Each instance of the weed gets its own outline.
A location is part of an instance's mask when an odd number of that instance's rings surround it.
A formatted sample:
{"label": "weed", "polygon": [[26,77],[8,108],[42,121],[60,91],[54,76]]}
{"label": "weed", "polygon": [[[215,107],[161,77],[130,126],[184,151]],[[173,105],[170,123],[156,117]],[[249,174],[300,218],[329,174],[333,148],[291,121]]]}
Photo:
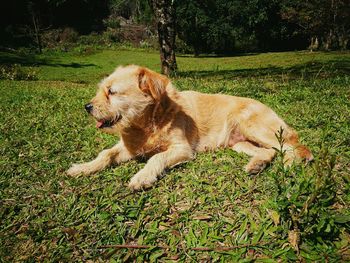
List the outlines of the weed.
{"label": "weed", "polygon": [[[275,211],[274,217],[281,223],[281,233],[288,233],[288,240],[291,246],[297,253],[300,258],[300,252],[299,248],[300,244],[310,244],[318,250],[322,250],[319,246],[325,248],[339,237],[339,232],[344,226],[348,228],[350,225],[350,213],[344,211],[340,214],[335,210],[333,205],[336,203],[336,195],[337,189],[336,176],[334,171],[336,156],[331,154],[327,147],[321,147],[316,160],[310,169],[305,169],[305,167],[299,165],[295,165],[288,169],[285,169],[283,161],[285,152],[283,149],[283,129],[276,136],[280,144],[276,161],[277,167],[276,172],[272,174],[277,189],[276,196],[268,202],[273,212]],[[316,253],[311,258],[315,260],[319,260],[323,257]]]}

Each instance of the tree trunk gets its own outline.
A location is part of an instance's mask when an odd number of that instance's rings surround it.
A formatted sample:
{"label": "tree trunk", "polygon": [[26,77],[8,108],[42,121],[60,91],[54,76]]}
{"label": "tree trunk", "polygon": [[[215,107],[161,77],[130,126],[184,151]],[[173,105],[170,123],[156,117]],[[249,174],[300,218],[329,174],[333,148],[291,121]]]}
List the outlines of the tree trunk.
{"label": "tree trunk", "polygon": [[339,46],[341,50],[346,50],[348,45],[349,40],[348,38],[345,34],[341,34],[338,38]]}
{"label": "tree trunk", "polygon": [[177,66],[175,54],[175,12],[174,1],[170,0],[151,0],[153,10],[155,15],[155,19],[157,23],[158,37],[160,49],[161,69],[162,74],[169,75],[177,69]]}
{"label": "tree trunk", "polygon": [[316,36],[312,36],[314,37],[311,37],[309,49],[311,52],[315,50],[318,50],[319,46],[319,44],[318,37]]}
{"label": "tree trunk", "polygon": [[333,33],[332,29],[330,30],[329,31],[325,38],[324,45],[324,49],[327,51],[331,50],[333,43]]}
{"label": "tree trunk", "polygon": [[38,48],[40,55],[42,52],[42,48],[40,32],[38,24],[38,21],[34,13],[32,13],[32,18],[34,29],[35,36]]}
{"label": "tree trunk", "polygon": [[40,54],[41,52],[42,54],[42,46],[40,32],[39,24],[39,20],[35,9],[36,7],[33,1],[29,1],[27,4],[27,7],[32,17],[32,19],[34,30],[35,37],[37,45]]}
{"label": "tree trunk", "polygon": [[195,57],[199,57],[200,53],[198,48],[196,47],[192,48],[194,49],[194,55]]}

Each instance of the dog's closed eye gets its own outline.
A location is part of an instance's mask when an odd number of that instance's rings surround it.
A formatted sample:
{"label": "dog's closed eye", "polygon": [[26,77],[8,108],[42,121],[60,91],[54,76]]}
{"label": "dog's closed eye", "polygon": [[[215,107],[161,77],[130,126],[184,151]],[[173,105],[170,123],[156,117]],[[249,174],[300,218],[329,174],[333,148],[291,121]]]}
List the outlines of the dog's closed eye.
{"label": "dog's closed eye", "polygon": [[110,88],[108,90],[108,95],[112,95],[117,93],[118,92],[114,91]]}
{"label": "dog's closed eye", "polygon": [[122,91],[113,89],[111,88],[109,88],[108,91],[108,96],[117,95],[120,97],[125,97],[126,95],[126,93]]}

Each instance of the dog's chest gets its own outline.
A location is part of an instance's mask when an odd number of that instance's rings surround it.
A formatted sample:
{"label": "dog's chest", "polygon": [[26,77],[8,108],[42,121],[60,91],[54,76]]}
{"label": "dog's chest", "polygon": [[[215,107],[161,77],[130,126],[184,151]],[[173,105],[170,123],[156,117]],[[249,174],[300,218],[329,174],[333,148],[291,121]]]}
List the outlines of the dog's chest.
{"label": "dog's chest", "polygon": [[162,133],[155,133],[148,137],[147,141],[141,149],[141,154],[151,155],[164,151],[168,148],[169,142],[168,142],[166,134]]}
{"label": "dog's chest", "polygon": [[137,156],[145,156],[149,157],[157,153],[164,151],[168,148],[169,144],[168,137],[166,131],[153,131],[135,130],[127,134],[122,135],[124,143],[127,149],[133,154]]}

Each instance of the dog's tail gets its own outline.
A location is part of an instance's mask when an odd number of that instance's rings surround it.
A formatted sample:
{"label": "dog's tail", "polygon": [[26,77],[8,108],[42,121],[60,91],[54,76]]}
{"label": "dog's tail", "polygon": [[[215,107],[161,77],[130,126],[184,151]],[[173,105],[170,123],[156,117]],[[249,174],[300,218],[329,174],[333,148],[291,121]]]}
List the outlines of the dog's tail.
{"label": "dog's tail", "polygon": [[288,132],[284,137],[286,149],[285,158],[284,156],[284,161],[286,165],[290,165],[293,161],[301,162],[299,161],[311,162],[314,158],[309,148],[299,142],[299,138],[297,134],[294,130],[290,129]]}

